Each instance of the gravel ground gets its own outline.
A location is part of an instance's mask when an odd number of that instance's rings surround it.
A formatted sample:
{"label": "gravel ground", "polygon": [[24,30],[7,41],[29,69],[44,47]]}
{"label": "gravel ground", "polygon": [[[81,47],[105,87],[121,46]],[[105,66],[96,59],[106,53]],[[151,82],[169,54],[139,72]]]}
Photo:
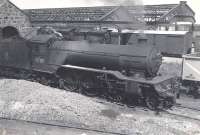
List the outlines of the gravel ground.
{"label": "gravel ground", "polygon": [[177,118],[161,115],[155,115],[155,113],[151,111],[145,111],[144,109],[136,108],[129,108],[110,103],[103,100],[92,98],[87,97],[82,95],[44,86],[40,84],[23,80],[1,79],[0,82],[0,117],[30,121],[46,123],[63,125],[80,127],[100,130],[114,132],[132,134],[136,133],[146,135],[152,134],[153,135],[194,135],[200,135],[200,122],[181,118]]}

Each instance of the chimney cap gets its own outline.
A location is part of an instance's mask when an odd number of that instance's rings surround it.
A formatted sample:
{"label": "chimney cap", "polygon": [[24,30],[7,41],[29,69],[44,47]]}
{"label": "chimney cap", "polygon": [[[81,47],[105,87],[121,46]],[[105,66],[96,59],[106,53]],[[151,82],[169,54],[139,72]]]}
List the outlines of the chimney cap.
{"label": "chimney cap", "polygon": [[180,1],[180,4],[185,4],[183,5],[187,4],[187,1]]}

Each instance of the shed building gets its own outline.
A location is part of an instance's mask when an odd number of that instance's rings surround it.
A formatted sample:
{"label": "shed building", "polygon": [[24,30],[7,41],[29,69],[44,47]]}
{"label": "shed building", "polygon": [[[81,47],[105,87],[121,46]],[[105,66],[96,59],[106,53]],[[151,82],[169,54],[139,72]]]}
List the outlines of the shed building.
{"label": "shed building", "polygon": [[25,14],[23,10],[20,9],[11,2],[8,0],[0,0],[0,31],[1,36],[0,37],[6,38],[8,37],[17,35],[24,36],[29,32],[31,25],[30,20],[29,22],[29,17]]}
{"label": "shed building", "polygon": [[[104,27],[115,27],[123,29],[125,28],[138,29],[164,30],[190,30],[191,26],[195,23],[195,14],[193,10],[189,7],[186,1],[180,1],[180,4],[167,4],[155,5],[133,6],[109,6],[87,7],[61,8],[36,9],[23,10],[30,16],[31,21],[34,26],[38,26],[47,25],[55,27],[57,29],[62,29],[68,27],[79,27],[89,29],[96,28],[97,26]],[[188,26],[181,27],[184,25],[179,26],[178,22],[186,22],[191,24],[188,28]]]}

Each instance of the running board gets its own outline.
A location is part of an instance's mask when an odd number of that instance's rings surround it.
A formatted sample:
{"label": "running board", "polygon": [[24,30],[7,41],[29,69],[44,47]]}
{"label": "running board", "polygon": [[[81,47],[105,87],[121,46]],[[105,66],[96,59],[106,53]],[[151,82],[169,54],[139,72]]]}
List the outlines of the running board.
{"label": "running board", "polygon": [[98,69],[93,68],[89,68],[77,66],[69,65],[62,65],[61,67],[63,68],[77,70],[87,71],[99,73],[108,74],[115,76],[117,79],[122,80],[133,82],[147,84],[154,85],[162,82],[169,79],[174,78],[173,76],[159,76],[152,78],[147,78],[149,79],[138,77],[128,77],[124,75],[118,71]]}

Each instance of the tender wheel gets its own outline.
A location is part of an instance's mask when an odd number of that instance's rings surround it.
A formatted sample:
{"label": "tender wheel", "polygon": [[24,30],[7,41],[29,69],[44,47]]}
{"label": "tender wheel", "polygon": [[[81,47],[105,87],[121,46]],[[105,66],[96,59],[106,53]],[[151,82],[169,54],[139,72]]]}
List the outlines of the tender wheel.
{"label": "tender wheel", "polygon": [[65,90],[70,91],[75,91],[79,89],[79,82],[76,78],[75,80],[75,77],[74,77],[70,76],[72,77],[67,77],[64,79],[60,78],[62,79],[59,79],[59,87]]}
{"label": "tender wheel", "polygon": [[96,86],[97,84],[94,78],[90,77],[92,78],[88,77],[86,78],[85,76],[83,79],[82,77],[81,84],[82,91],[85,95],[93,97],[96,96],[100,95],[99,94],[99,92]]}
{"label": "tender wheel", "polygon": [[145,98],[145,102],[147,107],[151,110],[156,110],[158,106],[158,99],[154,96],[149,96]]}

